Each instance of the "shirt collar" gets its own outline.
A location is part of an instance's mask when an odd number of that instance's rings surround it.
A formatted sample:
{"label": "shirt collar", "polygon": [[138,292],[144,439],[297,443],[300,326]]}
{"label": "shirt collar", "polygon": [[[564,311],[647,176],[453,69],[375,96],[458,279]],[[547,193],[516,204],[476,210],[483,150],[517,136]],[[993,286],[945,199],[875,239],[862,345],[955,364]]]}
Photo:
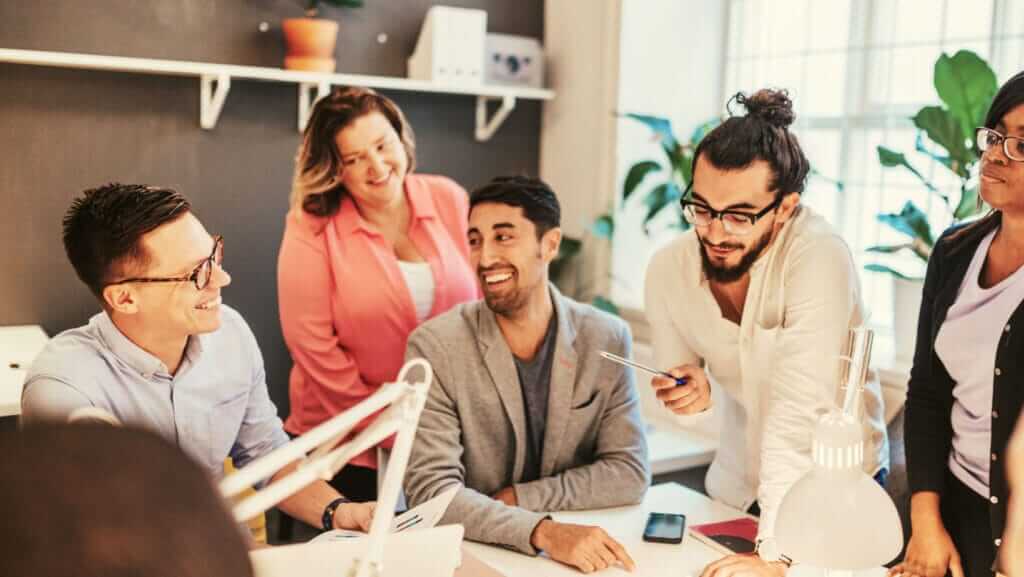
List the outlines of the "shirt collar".
{"label": "shirt collar", "polygon": [[[429,189],[420,180],[412,175],[407,175],[404,182],[404,191],[410,210],[410,219],[415,220],[437,217],[437,211]],[[359,232],[374,235],[380,235],[379,231],[363,218],[350,195],[344,193],[336,218],[336,226],[339,234],[346,236]]]}
{"label": "shirt collar", "polygon": [[[106,312],[102,312],[93,317],[101,338],[109,350],[120,360],[146,378],[151,378],[156,374],[169,374],[168,369],[161,360],[136,344],[121,332]],[[191,335],[188,340],[183,358],[193,365],[197,362],[203,350],[203,343],[205,335]]]}

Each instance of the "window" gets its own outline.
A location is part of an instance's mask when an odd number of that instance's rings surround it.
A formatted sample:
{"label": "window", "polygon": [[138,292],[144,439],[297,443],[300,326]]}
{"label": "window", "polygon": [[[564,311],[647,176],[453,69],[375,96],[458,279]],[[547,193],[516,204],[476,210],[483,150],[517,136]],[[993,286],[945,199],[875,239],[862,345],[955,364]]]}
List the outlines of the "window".
{"label": "window", "polygon": [[[912,200],[928,213],[937,232],[950,223],[944,206],[911,175],[901,170],[880,167],[875,147],[880,144],[910,153],[917,133],[909,118],[922,106],[939,102],[932,83],[933,65],[940,54],[969,48],[993,65],[1000,83],[1024,67],[1024,3],[1000,0],[728,0],[723,88],[724,99],[736,92],[768,87],[788,88],[798,114],[794,128],[813,166],[822,174],[844,181],[843,192],[821,179],[811,179],[803,201],[830,220],[848,241],[860,268],[864,298],[871,314],[870,322],[882,334],[892,331],[892,282],[890,277],[862,270],[871,259],[863,250],[876,243],[900,240],[899,235],[876,221],[878,212],[897,212],[907,200]],[[957,182],[944,167],[915,155],[914,164],[956,200],[959,194]],[[627,306],[642,301],[642,280],[615,294]],[[637,246],[615,249],[637,255]],[[627,166],[642,158],[633,157],[622,163]],[[691,127],[677,127],[678,132],[686,135]]]}

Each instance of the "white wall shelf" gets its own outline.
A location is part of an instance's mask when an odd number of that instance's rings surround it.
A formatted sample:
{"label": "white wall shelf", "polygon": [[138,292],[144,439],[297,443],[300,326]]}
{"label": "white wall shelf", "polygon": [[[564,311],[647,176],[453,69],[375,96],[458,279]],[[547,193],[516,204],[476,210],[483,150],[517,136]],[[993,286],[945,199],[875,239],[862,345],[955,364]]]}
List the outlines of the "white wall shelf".
{"label": "white wall shelf", "polygon": [[[387,90],[465,95],[477,96],[475,138],[481,142],[489,140],[514,108],[518,99],[549,100],[555,97],[554,91],[524,87],[444,85],[398,77],[346,74],[332,74],[287,70],[276,68],[247,66],[62,52],[10,49],[0,49],[0,62],[39,66],[122,72],[154,75],[195,77],[200,80],[200,127],[211,131],[216,124],[234,80],[247,80],[297,84],[298,90],[298,131],[303,131],[317,99],[328,94],[333,85],[361,86]],[[492,116],[488,114],[488,102],[496,101],[500,104]]]}

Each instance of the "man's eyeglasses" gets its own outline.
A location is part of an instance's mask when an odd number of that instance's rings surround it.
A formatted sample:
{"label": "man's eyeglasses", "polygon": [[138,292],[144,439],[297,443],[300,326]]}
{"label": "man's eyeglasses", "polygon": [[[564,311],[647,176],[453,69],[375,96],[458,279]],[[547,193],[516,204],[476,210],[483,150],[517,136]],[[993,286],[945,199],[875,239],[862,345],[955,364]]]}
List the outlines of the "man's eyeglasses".
{"label": "man's eyeglasses", "polygon": [[980,127],[976,129],[976,145],[981,152],[985,152],[994,147],[1002,145],[1003,151],[1008,159],[1019,162],[1024,162],[1024,139],[1017,137],[1007,136],[988,128]]}
{"label": "man's eyeglasses", "polygon": [[681,202],[684,218],[695,227],[707,227],[716,219],[720,219],[726,233],[739,236],[749,234],[758,220],[779,206],[782,197],[777,197],[773,202],[757,213],[749,213],[744,211],[728,209],[720,211],[714,209],[705,204],[684,197]]}
{"label": "man's eyeglasses", "polygon": [[180,277],[170,277],[162,278],[158,277],[144,278],[144,277],[124,279],[110,284],[118,284],[134,282],[151,283],[176,282],[193,282],[196,288],[201,291],[207,287],[212,277],[214,263],[219,267],[223,264],[223,255],[224,241],[223,237],[219,235],[213,238],[215,241],[214,248],[210,256],[202,261],[190,274]]}

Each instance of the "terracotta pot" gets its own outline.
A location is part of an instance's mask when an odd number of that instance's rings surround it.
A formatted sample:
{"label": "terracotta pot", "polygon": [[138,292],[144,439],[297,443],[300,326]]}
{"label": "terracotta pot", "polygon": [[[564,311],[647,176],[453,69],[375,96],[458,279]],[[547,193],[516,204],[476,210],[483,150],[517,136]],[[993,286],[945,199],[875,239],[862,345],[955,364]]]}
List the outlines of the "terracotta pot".
{"label": "terracotta pot", "polygon": [[295,18],[283,20],[282,25],[286,46],[285,69],[334,72],[336,63],[334,57],[334,51],[337,39],[338,25],[337,21],[315,18]]}

